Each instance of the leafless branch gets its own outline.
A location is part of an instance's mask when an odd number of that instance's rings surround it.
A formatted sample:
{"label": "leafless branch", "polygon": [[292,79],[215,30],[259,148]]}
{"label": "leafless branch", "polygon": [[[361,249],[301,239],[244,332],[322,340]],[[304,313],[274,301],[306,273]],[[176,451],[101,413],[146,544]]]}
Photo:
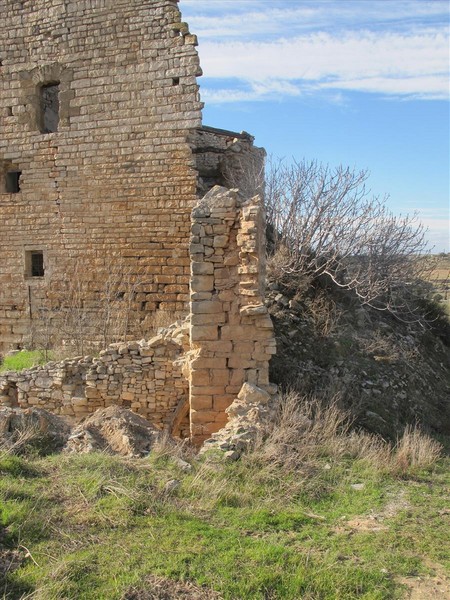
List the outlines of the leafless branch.
{"label": "leafless branch", "polygon": [[359,172],[343,167],[331,168],[318,163],[305,161],[288,164],[281,160],[268,163],[265,190],[269,242],[271,257],[269,261],[286,285],[295,278],[326,276],[338,286],[353,291],[362,304],[390,312],[400,318],[416,319],[420,294],[425,274],[431,267],[430,262],[424,258],[427,252],[424,227],[417,221],[417,215],[395,216],[386,208],[386,198],[372,197],[366,186],[368,171]]}

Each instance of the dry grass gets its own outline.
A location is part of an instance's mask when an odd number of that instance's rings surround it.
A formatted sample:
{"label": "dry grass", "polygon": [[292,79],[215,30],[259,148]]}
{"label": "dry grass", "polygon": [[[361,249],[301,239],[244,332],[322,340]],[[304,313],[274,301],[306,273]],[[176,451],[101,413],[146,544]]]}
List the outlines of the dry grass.
{"label": "dry grass", "polygon": [[22,429],[15,429],[13,433],[8,437],[2,436],[0,439],[0,460],[4,459],[7,456],[21,454],[32,442],[36,442],[43,434],[36,427],[28,426]]}
{"label": "dry grass", "polygon": [[212,590],[198,586],[190,582],[179,582],[164,577],[148,576],[143,583],[141,587],[134,587],[129,590],[123,595],[121,600],[163,600],[180,599],[193,600],[220,600],[224,598]]}
{"label": "dry grass", "polygon": [[398,442],[393,450],[393,464],[399,471],[406,472],[411,468],[426,468],[432,466],[442,455],[443,446],[428,436],[421,432],[417,426],[407,426],[403,435]]}
{"label": "dry grass", "polygon": [[325,453],[336,450],[336,442],[341,443],[341,438],[345,437],[349,430],[349,424],[348,415],[339,409],[335,400],[325,408],[321,403],[314,399],[306,397],[301,398],[296,392],[290,392],[284,396],[276,419],[258,441],[253,451],[254,455],[263,460],[277,466],[290,469],[299,467]]}
{"label": "dry grass", "polygon": [[184,461],[191,460],[195,457],[196,451],[188,439],[179,439],[172,437],[167,431],[163,435],[158,437],[157,441],[152,448],[152,456],[160,460],[168,458],[180,460]]}
{"label": "dry grass", "polygon": [[395,338],[395,335],[383,333],[377,330],[372,332],[370,338],[360,338],[360,345],[366,355],[372,356],[377,360],[384,360],[388,362],[407,361],[413,361],[419,358],[420,354],[413,340],[409,344],[407,341]]}
{"label": "dry grass", "polygon": [[315,331],[323,337],[328,337],[337,331],[342,317],[342,311],[337,305],[331,297],[323,292],[320,292],[315,295],[314,299],[306,303],[306,317],[312,321]]}
{"label": "dry grass", "polygon": [[[366,480],[382,480],[386,477],[397,477],[416,473],[435,464],[441,453],[441,446],[436,442],[416,429],[408,428],[397,444],[391,444],[378,436],[353,429],[349,414],[340,408],[338,396],[328,404],[311,397],[303,397],[293,391],[284,396],[276,418],[262,432],[252,448],[243,455],[238,463],[224,463],[221,453],[208,455],[194,466],[191,479],[184,483],[184,493],[194,499],[202,496],[202,510],[215,511],[221,506],[248,507],[257,510],[276,505],[285,505],[306,494],[310,499],[325,496],[335,487],[330,481],[338,476],[344,478],[348,468],[364,474]],[[325,474],[327,469],[333,469],[329,480]],[[259,495],[254,491],[264,489],[264,495]]]}
{"label": "dry grass", "polygon": [[306,465],[312,466],[323,456],[339,459],[347,457],[367,461],[374,469],[388,472],[392,474],[403,473],[411,469],[429,468],[441,457],[442,446],[417,428],[407,427],[397,444],[393,445],[378,436],[361,431],[352,431],[350,415],[339,407],[337,397],[328,405],[314,398],[302,397],[297,393],[291,391],[283,398],[277,418],[259,439],[252,452],[253,457],[278,469],[287,470],[305,470]]}

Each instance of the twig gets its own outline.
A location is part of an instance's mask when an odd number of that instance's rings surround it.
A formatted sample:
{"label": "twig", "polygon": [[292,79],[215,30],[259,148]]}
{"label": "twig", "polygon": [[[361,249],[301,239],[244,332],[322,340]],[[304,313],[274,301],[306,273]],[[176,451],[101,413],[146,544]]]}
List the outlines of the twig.
{"label": "twig", "polygon": [[31,559],[36,566],[40,567],[40,566],[36,561],[32,555],[29,549],[23,545],[19,545],[19,548],[24,549],[26,552],[25,558],[31,558]]}

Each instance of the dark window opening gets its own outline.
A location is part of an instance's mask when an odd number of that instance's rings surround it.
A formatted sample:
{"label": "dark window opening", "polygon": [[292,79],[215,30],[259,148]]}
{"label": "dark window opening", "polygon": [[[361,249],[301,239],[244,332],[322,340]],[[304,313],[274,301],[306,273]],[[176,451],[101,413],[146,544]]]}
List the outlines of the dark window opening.
{"label": "dark window opening", "polygon": [[27,277],[44,277],[44,256],[43,251],[34,250],[30,251],[26,251],[25,256],[25,273]]}
{"label": "dark window opening", "polygon": [[180,83],[180,78],[178,77],[174,77],[172,80],[172,84],[175,86],[179,85]]}
{"label": "dark window opening", "polygon": [[41,119],[40,128],[41,133],[52,133],[58,131],[59,119],[59,82],[43,85],[40,89],[40,121]]}
{"label": "dark window opening", "polygon": [[31,252],[31,277],[44,277],[44,261],[42,252]]}
{"label": "dark window opening", "polygon": [[13,116],[13,110],[11,106],[8,106],[6,110],[6,115],[9,116]]}
{"label": "dark window opening", "polygon": [[6,192],[11,194],[20,192],[20,181],[21,171],[10,171],[6,173],[6,179],[5,184]]}

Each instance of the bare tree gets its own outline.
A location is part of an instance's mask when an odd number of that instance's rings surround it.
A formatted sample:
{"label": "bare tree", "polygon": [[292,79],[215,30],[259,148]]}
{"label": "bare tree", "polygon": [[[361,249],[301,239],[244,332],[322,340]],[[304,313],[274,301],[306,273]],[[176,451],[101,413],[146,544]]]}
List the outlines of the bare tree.
{"label": "bare tree", "polygon": [[312,278],[325,275],[338,286],[353,291],[362,304],[390,312],[401,318],[416,318],[422,289],[420,283],[431,265],[423,257],[426,252],[425,229],[417,220],[417,216],[395,216],[386,208],[386,198],[372,197],[366,186],[368,171],[357,171],[341,167],[333,169],[315,162],[295,162],[288,164],[282,161],[269,161],[265,190],[269,243],[271,250],[269,265],[285,285],[292,285],[298,277]]}
{"label": "bare tree", "polygon": [[30,333],[30,341],[31,347],[37,349],[41,352],[45,362],[49,362],[52,349],[60,345],[60,339],[59,334],[60,330],[57,324],[58,318],[58,314],[49,308],[47,302],[39,307],[36,318],[31,322]]}

